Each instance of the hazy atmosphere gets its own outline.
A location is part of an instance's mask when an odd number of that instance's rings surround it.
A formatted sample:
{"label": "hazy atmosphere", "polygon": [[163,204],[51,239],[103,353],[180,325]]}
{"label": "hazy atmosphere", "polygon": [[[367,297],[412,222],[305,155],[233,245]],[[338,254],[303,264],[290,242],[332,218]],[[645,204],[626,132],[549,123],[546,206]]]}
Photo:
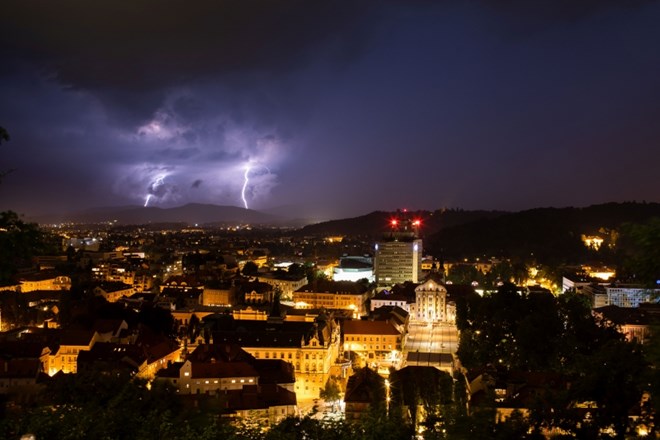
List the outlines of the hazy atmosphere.
{"label": "hazy atmosphere", "polygon": [[113,205],[173,207],[194,201],[264,210],[286,206],[295,212],[336,217],[357,215],[378,209],[452,207],[517,210],[541,206],[565,206],[629,200],[659,201],[660,119],[660,3],[647,1],[543,1],[530,8],[525,1],[500,2],[352,1],[329,2],[291,1],[205,1],[59,2],[3,1],[0,31],[0,122],[12,138],[0,146],[0,170],[13,170],[0,184],[0,208],[35,214]]}

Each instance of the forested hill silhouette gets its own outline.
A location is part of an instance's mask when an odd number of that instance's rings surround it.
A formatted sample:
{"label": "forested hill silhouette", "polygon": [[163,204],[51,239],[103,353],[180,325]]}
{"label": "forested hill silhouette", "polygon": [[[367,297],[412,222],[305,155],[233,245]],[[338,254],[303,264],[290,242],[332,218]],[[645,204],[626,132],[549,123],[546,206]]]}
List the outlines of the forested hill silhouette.
{"label": "forested hill silhouette", "polygon": [[[654,217],[660,217],[660,203],[651,203],[626,202],[622,203],[609,203],[580,208],[539,208],[487,218],[443,228],[428,237],[424,244],[425,250],[436,257],[447,259],[494,256],[536,260],[540,263],[554,264],[571,263],[592,259],[606,262],[615,258],[615,249],[607,246],[611,244],[615,245],[622,225],[626,223],[643,223]],[[604,239],[604,244],[600,251],[589,250],[582,242],[581,235],[597,235]]]}
{"label": "forested hill silhouette", "polygon": [[[307,226],[296,231],[300,235],[330,235],[361,236],[367,239],[378,240],[390,227],[390,220],[395,217],[420,218],[422,223],[420,234],[424,241],[424,252],[440,259],[450,259],[482,257],[493,257],[535,260],[540,263],[555,264],[582,262],[591,260],[605,262],[616,261],[616,250],[607,246],[616,242],[621,226],[627,223],[643,223],[654,217],[660,218],[660,204],[641,202],[604,203],[587,207],[539,208],[516,212],[490,211],[473,211],[458,209],[444,209],[433,211],[390,212],[376,211],[359,217],[329,221]],[[588,249],[582,242],[582,235],[597,235],[605,240],[605,246],[598,252]]]}
{"label": "forested hill silhouette", "polygon": [[471,211],[459,209],[440,209],[435,211],[399,211],[395,212],[375,211],[365,215],[353,218],[333,220],[306,226],[297,232],[302,235],[338,235],[379,237],[390,228],[390,220],[395,217],[399,218],[420,219],[422,225],[420,229],[421,236],[428,236],[437,232],[444,228],[484,219],[496,218],[506,213],[502,211],[485,211],[479,210]]}

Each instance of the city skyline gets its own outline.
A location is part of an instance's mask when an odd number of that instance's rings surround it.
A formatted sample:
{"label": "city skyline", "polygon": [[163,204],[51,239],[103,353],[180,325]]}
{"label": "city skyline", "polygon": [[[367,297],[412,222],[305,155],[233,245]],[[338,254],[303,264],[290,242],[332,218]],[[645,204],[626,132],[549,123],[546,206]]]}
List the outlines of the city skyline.
{"label": "city skyline", "polygon": [[322,4],[303,2],[198,2],[193,6],[143,0],[128,6],[71,1],[63,4],[10,2],[5,7],[9,20],[0,30],[0,124],[12,137],[0,146],[0,171],[13,170],[0,184],[0,209],[33,215],[115,205],[178,206],[192,202],[245,207],[265,211],[285,205],[317,217],[336,218],[359,215],[376,210],[457,208],[521,210],[543,206],[584,206],[612,201],[643,200],[657,202],[660,129],[655,122],[660,114],[660,55],[652,44],[660,38],[660,4],[636,1],[623,7],[612,1],[538,2],[534,8],[518,1],[495,5],[489,2],[346,2]]}

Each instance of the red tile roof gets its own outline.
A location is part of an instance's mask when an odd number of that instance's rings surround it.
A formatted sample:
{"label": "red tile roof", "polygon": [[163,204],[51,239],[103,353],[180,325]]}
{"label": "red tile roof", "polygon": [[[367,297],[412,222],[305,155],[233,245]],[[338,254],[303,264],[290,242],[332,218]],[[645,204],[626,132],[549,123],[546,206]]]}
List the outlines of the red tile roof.
{"label": "red tile roof", "polygon": [[384,321],[372,321],[353,320],[344,322],[343,334],[358,335],[400,335],[400,333],[390,322]]}

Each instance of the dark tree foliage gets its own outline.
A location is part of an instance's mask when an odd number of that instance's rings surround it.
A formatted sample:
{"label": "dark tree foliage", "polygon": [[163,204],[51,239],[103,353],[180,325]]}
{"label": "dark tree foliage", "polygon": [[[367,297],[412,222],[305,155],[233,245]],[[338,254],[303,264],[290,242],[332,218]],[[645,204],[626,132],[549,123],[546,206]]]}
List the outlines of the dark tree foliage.
{"label": "dark tree foliage", "polygon": [[647,389],[651,398],[644,402],[640,409],[643,423],[645,423],[649,426],[654,425],[653,420],[654,416],[660,407],[660,322],[656,322],[651,328],[651,333],[650,340],[642,346],[645,359],[649,367],[644,373],[643,383],[647,384]]}
{"label": "dark tree foliage", "polygon": [[458,264],[451,267],[448,272],[447,280],[455,284],[466,284],[468,285],[475,281],[480,281],[484,276],[478,271],[474,265],[470,264]]}
{"label": "dark tree foliage", "polygon": [[31,318],[30,311],[25,296],[19,292],[7,291],[0,294],[0,309],[2,312],[2,319],[5,323],[9,322],[18,325],[29,325]]}
{"label": "dark tree foliage", "polygon": [[249,261],[247,262],[246,262],[242,269],[241,273],[246,276],[252,276],[257,275],[258,271],[258,267],[254,262],[250,261]]}
{"label": "dark tree foliage", "polygon": [[618,242],[618,246],[620,256],[619,260],[621,263],[618,272],[622,277],[630,279],[643,284],[649,287],[655,287],[660,279],[660,218],[654,218],[645,223],[637,224],[627,223],[621,229],[621,233]]}
{"label": "dark tree foliage", "polygon": [[198,337],[201,331],[201,322],[197,316],[197,315],[193,314],[190,319],[188,324],[187,331],[187,335],[190,341],[192,341]]}
{"label": "dark tree foliage", "polygon": [[334,402],[340,399],[341,395],[341,386],[338,379],[334,376],[329,378],[324,388],[321,390],[320,397],[326,401],[330,402]]}
{"label": "dark tree foliage", "polygon": [[217,424],[211,417],[203,416],[203,423],[192,424],[188,421],[196,415],[180,405],[174,390],[156,383],[149,390],[144,381],[133,379],[127,374],[108,374],[101,371],[92,370],[72,375],[59,375],[54,377],[41,395],[38,405],[9,415],[2,421],[0,434],[5,438],[17,438],[26,433],[33,433],[37,438],[50,439],[151,439],[174,438],[179,439],[210,438],[222,438],[224,433],[232,433],[229,428]]}
{"label": "dark tree foliage", "polygon": [[390,375],[391,391],[391,406],[404,408],[412,420],[417,420],[418,407],[422,407],[427,415],[438,416],[442,407],[452,403],[453,379],[449,374],[432,367],[420,367],[416,368],[405,368],[394,372]]}
{"label": "dark tree foliage", "polygon": [[175,321],[170,311],[164,309],[159,307],[151,306],[144,306],[138,314],[138,321],[145,325],[158,334],[169,337],[173,337],[176,335],[175,326]]}
{"label": "dark tree foliage", "polygon": [[[476,368],[489,365],[502,372],[522,371],[560,374],[571,387],[563,387],[549,382],[537,397],[539,402],[532,408],[532,421],[536,428],[559,427],[582,438],[598,435],[600,428],[612,426],[619,437],[627,431],[629,410],[639,403],[644,389],[642,385],[647,367],[639,346],[625,341],[622,334],[614,327],[594,317],[586,297],[573,293],[567,293],[558,298],[544,294],[520,295],[512,285],[504,285],[497,293],[479,299],[477,304],[458,309],[463,327],[461,333],[458,354],[463,365],[468,368]],[[576,403],[593,402],[592,425],[581,423],[584,415],[570,408]]]}
{"label": "dark tree foliage", "polygon": [[50,242],[44,233],[39,229],[38,225],[22,221],[17,213],[10,211],[0,212],[0,282],[9,282],[15,274],[18,268],[31,266],[33,257],[37,255],[45,253],[53,250],[49,247]]}
{"label": "dark tree foliage", "polygon": [[454,225],[446,225],[436,233],[432,233],[424,243],[430,254],[455,259],[496,256],[525,261],[532,259],[538,263],[557,267],[563,263],[578,263],[590,260],[605,260],[610,263],[612,256],[607,245],[597,252],[587,248],[581,243],[581,236],[597,234],[607,236],[608,244],[612,243],[610,232],[619,229],[625,222],[636,223],[644,222],[651,218],[660,216],[660,204],[627,202],[596,205],[584,208],[542,208],[479,219]]}
{"label": "dark tree foliage", "polygon": [[306,270],[304,266],[300,264],[296,263],[294,263],[289,266],[287,271],[290,276],[292,277],[301,278],[305,276],[306,276]]}

